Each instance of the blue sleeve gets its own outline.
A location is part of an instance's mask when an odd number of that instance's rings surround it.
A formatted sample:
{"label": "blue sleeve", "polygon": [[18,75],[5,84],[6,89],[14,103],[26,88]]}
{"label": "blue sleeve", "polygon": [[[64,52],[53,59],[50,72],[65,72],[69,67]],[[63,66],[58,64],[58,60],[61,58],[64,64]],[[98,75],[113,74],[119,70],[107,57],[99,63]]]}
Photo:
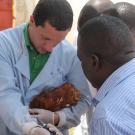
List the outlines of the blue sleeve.
{"label": "blue sleeve", "polygon": [[116,120],[115,122],[110,120],[105,119],[101,119],[95,120],[96,119],[92,120],[91,127],[90,126],[91,130],[91,135],[128,135],[132,134],[131,131],[128,131],[125,126],[120,123]]}
{"label": "blue sleeve", "polygon": [[24,105],[22,98],[24,93],[23,89],[20,89],[17,85],[17,77],[15,77],[14,70],[14,66],[11,61],[11,59],[9,53],[3,43],[3,48],[1,44],[0,49],[0,121],[4,123],[1,123],[0,126],[0,133],[3,134],[5,134],[2,132],[5,132],[3,127],[5,126],[6,127],[5,130],[8,126],[8,130],[6,131],[7,133],[10,129],[10,132],[17,134],[22,134],[23,131],[22,130],[23,125],[28,122],[35,122],[36,124],[36,120],[31,118],[28,111],[28,107]]}

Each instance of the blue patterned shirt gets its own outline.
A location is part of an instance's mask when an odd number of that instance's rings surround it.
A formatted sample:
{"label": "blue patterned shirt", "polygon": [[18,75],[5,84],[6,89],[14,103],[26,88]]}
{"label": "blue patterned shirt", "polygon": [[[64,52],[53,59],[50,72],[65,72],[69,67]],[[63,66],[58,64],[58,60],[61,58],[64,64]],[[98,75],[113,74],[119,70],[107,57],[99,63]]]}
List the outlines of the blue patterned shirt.
{"label": "blue patterned shirt", "polygon": [[119,68],[108,77],[99,90],[97,94],[93,100],[93,104],[96,106],[94,114],[93,113],[91,124],[90,122],[91,135],[135,135],[135,58],[130,61]]}

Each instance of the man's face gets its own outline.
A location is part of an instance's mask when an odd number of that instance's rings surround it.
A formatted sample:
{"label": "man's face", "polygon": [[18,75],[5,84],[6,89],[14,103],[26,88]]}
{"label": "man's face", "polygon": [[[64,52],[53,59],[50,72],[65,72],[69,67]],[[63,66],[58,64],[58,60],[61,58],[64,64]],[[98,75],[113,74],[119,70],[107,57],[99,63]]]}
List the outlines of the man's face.
{"label": "man's face", "polygon": [[87,57],[83,50],[84,49],[78,46],[78,49],[77,54],[81,62],[82,68],[84,72],[84,73],[87,78],[96,89],[98,86],[98,72],[97,74],[94,64],[93,66],[93,61],[92,57],[88,56],[90,57]]}
{"label": "man's face", "polygon": [[56,29],[49,24],[49,22],[46,22],[44,26],[45,27],[40,26],[36,26],[35,23],[32,23],[30,27],[31,27],[30,30],[30,39],[33,44],[35,48],[39,53],[43,54],[47,52],[51,52],[54,47],[61,41],[64,39],[67,34],[68,34],[69,30],[61,31],[56,30]]}

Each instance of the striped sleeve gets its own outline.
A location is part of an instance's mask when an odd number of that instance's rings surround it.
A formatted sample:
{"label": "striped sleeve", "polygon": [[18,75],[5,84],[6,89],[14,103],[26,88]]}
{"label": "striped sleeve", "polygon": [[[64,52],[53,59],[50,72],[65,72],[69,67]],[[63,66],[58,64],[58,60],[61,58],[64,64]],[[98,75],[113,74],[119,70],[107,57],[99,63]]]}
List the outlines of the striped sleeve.
{"label": "striped sleeve", "polygon": [[105,119],[98,119],[100,120],[95,120],[91,126],[91,135],[131,135],[130,131],[127,130],[126,132],[126,129],[122,129],[125,127],[122,125],[119,124],[121,123],[116,123],[111,121],[111,123],[109,120]]}

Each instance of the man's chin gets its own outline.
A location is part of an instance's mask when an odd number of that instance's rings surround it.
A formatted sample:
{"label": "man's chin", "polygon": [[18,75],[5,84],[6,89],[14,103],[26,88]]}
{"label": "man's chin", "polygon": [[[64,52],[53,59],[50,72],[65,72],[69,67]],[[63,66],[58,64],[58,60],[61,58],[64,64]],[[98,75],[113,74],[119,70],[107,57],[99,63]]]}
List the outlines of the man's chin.
{"label": "man's chin", "polygon": [[50,52],[48,51],[41,51],[38,53],[42,54],[51,53],[51,50]]}

